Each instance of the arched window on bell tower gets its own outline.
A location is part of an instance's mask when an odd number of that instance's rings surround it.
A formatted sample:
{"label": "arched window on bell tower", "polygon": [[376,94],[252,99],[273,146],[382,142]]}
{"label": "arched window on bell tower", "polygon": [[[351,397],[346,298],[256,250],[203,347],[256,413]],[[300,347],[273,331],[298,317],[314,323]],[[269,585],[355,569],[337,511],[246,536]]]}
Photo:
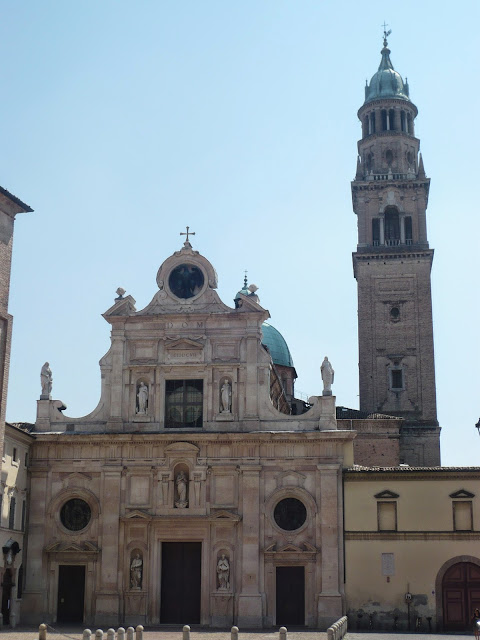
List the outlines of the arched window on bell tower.
{"label": "arched window on bell tower", "polygon": [[387,207],[385,211],[384,218],[384,224],[385,244],[388,246],[395,246],[400,244],[401,235],[400,234],[400,219],[398,211],[396,207]]}

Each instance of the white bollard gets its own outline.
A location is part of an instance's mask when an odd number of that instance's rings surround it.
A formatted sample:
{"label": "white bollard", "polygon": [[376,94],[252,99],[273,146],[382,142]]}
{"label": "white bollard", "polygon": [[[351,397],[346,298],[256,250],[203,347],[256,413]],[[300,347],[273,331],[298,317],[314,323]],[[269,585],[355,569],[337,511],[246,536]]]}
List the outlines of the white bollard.
{"label": "white bollard", "polygon": [[125,640],[125,628],[121,627],[119,627],[117,631],[117,639],[120,640]]}
{"label": "white bollard", "polygon": [[127,640],[134,640],[134,636],[135,632],[134,628],[130,626],[130,627],[127,628],[126,633]]}
{"label": "white bollard", "polygon": [[233,626],[231,629],[231,640],[238,640],[238,638],[239,630],[237,626]]}
{"label": "white bollard", "polygon": [[39,640],[47,640],[47,625],[46,625],[42,623],[42,624],[39,625]]}
{"label": "white bollard", "polygon": [[190,626],[186,625],[184,626],[183,627],[183,640],[190,640]]}
{"label": "white bollard", "polygon": [[104,634],[103,630],[101,629],[97,629],[95,633],[95,640],[103,640]]}
{"label": "white bollard", "polygon": [[143,636],[144,628],[142,625],[138,625],[136,628],[135,632],[136,634],[136,640],[143,640]]}
{"label": "white bollard", "polygon": [[92,635],[92,631],[90,629],[86,629],[83,631],[82,638],[84,640],[91,640]]}
{"label": "white bollard", "polygon": [[282,626],[279,630],[279,640],[287,640],[287,628]]}
{"label": "white bollard", "polygon": [[115,640],[115,631],[113,628],[109,628],[107,631],[107,640]]}

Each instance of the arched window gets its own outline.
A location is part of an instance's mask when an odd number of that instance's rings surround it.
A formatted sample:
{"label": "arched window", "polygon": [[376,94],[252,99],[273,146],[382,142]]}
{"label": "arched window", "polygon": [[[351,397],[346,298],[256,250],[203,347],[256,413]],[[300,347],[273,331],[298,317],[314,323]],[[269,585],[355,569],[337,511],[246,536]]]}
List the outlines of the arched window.
{"label": "arched window", "polygon": [[411,245],[413,242],[413,240],[412,217],[410,216],[405,216],[404,222],[405,226],[405,241],[407,245]]}
{"label": "arched window", "polygon": [[372,134],[376,132],[375,117],[375,112],[372,112],[369,117],[370,119],[370,131],[369,129],[370,134]]}
{"label": "arched window", "polygon": [[379,246],[380,244],[380,219],[378,218],[373,218],[372,221],[372,242],[373,246]]}
{"label": "arched window", "polygon": [[381,117],[382,131],[386,131],[388,129],[387,122],[387,110],[383,109],[381,112]]}
{"label": "arched window", "polygon": [[395,124],[395,113],[394,109],[390,109],[389,112],[389,128],[390,130],[394,130],[396,129]]}
{"label": "arched window", "polygon": [[400,223],[398,210],[394,207],[388,207],[385,211],[384,217],[385,221],[384,225],[385,241],[386,246],[395,246],[400,244]]}
{"label": "arched window", "polygon": [[400,114],[401,124],[401,131],[404,132],[406,131],[406,119],[405,112],[402,110]]}

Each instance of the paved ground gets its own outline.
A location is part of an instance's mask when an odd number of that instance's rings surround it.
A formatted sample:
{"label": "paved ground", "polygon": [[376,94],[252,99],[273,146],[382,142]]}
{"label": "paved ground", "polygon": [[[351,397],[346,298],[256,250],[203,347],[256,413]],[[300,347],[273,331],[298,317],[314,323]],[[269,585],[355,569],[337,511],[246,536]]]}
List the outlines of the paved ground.
{"label": "paved ground", "polygon": [[[376,633],[368,633],[352,632],[347,634],[344,640],[403,640],[407,638],[411,640],[464,640],[474,634],[466,634],[460,635],[389,633],[382,632]],[[182,627],[163,628],[147,628],[144,633],[144,640],[182,640]],[[14,630],[5,628],[0,630],[0,640],[38,640],[38,628],[32,627],[20,627]],[[82,640],[82,629],[75,627],[64,627],[60,628],[48,628],[47,640]],[[207,629],[197,629],[193,627],[191,631],[191,640],[230,640],[230,631],[214,631]],[[240,631],[238,640],[278,640],[279,636],[278,631],[267,632],[263,631]],[[327,634],[319,631],[302,631],[288,631],[288,640],[327,640]],[[106,628],[104,638],[106,639]]]}

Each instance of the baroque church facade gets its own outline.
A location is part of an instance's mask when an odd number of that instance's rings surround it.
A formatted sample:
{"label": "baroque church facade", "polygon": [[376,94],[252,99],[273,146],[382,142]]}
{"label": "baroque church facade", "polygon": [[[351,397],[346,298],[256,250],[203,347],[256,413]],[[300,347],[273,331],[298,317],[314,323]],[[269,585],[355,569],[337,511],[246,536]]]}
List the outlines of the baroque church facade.
{"label": "baroque church facade", "polygon": [[269,321],[253,286],[244,285],[230,307],[217,295],[217,275],[209,260],[193,248],[189,239],[160,266],[151,302],[141,311],[123,289],[103,316],[111,326],[111,347],[100,363],[102,385],[100,401],[92,413],[80,418],[67,417],[64,402],[52,397],[49,365],[44,366],[36,421],[22,441],[28,447],[29,497],[26,556],[4,550],[3,577],[8,568],[13,590],[6,606],[23,622],[73,622],[96,626],[125,624],[198,624],[215,627],[304,626],[323,629],[346,613],[356,629],[458,629],[468,623],[472,606],[480,605],[480,525],[477,493],[480,469],[440,468],[439,431],[436,410],[430,279],[433,251],[428,245],[426,215],[429,187],[414,130],[417,109],[410,99],[408,86],[393,68],[385,36],[380,66],[365,90],[365,101],[358,113],[362,128],[356,176],[352,184],[353,207],[358,219],[358,244],[352,259],[358,286],[360,410],[336,406],[329,363],[323,362],[323,389],[307,403],[294,397],[296,373],[287,343]]}

